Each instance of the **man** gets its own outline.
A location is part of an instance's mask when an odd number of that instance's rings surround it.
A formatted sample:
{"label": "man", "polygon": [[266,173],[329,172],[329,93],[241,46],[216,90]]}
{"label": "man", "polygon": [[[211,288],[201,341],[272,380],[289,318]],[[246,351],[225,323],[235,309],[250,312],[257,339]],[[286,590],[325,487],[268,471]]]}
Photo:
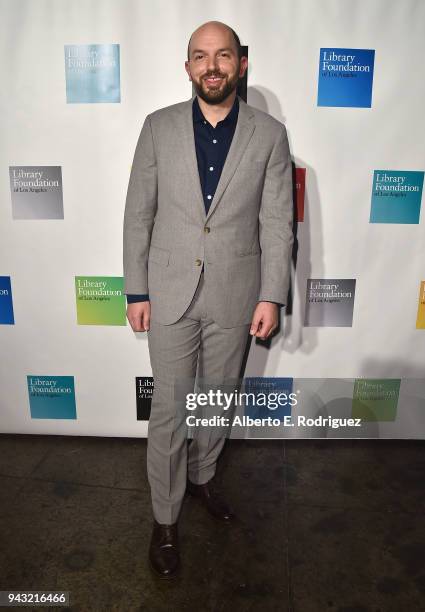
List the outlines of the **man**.
{"label": "man", "polygon": [[221,22],[207,22],[191,35],[185,67],[196,91],[194,98],[156,111],[146,117],[136,146],[127,195],[124,219],[124,272],[128,319],[134,331],[147,331],[154,386],[148,433],[147,469],[151,490],[154,521],[149,557],[151,566],[158,575],[165,578],[174,577],[179,567],[177,520],[186,489],[201,500],[207,510],[216,518],[229,523],[233,515],[225,502],[218,496],[211,483],[225,439],[203,431],[188,445],[183,413],[177,411],[176,388],[182,381],[189,381],[186,390],[192,392],[195,377],[222,382],[238,378],[249,334],[264,339],[272,334],[278,323],[278,306],[285,303],[288,291],[292,233],[292,169],[285,126],[267,114],[250,107],[236,93],[237,83],[247,70],[247,58],[242,56],[239,39],[233,30]]}

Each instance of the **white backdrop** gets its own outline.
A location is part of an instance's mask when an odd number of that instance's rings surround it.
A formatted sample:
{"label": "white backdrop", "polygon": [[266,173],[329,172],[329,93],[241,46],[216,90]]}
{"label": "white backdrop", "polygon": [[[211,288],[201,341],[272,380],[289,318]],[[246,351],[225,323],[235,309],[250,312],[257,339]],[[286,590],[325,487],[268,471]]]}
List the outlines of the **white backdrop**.
{"label": "white backdrop", "polygon": [[[294,280],[294,314],[283,318],[281,331],[268,350],[252,343],[246,376],[318,377],[343,378],[367,377],[424,378],[425,332],[415,327],[420,281],[425,279],[425,237],[423,211],[419,224],[369,224],[373,169],[424,170],[424,120],[425,84],[423,77],[425,3],[420,0],[389,1],[385,0],[216,0],[213,8],[199,1],[93,0],[46,1],[2,0],[0,24],[2,92],[0,275],[12,277],[15,325],[0,325],[1,361],[1,431],[84,435],[145,436],[147,423],[135,420],[135,376],[151,376],[146,334],[134,334],[129,326],[76,325],[74,276],[122,276],[122,224],[126,192],[135,145],[146,113],[191,97],[191,85],[184,69],[188,37],[199,24],[215,18],[232,26],[249,49],[248,102],[286,123],[294,163],[307,169],[305,219],[298,227],[299,255]],[[320,47],[376,49],[372,108],[329,108],[316,106],[319,52]],[[120,45],[121,103],[66,104],[64,44],[116,43]],[[13,220],[7,168],[17,165],[62,166],[64,220]],[[353,327],[302,327],[307,278],[357,278]],[[26,382],[28,374],[69,375],[75,378],[77,420],[31,419]]]}

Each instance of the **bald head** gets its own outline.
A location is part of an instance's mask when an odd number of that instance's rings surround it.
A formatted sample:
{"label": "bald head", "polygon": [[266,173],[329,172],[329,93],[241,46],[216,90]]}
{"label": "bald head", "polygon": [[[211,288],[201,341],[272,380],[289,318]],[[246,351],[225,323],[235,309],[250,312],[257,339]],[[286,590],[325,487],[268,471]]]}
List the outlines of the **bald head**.
{"label": "bald head", "polygon": [[207,38],[213,36],[220,32],[226,36],[228,40],[228,45],[234,48],[239,60],[242,55],[242,50],[239,38],[235,31],[226,24],[218,21],[209,21],[198,27],[192,34],[189,40],[187,53],[188,55],[188,60],[190,60],[191,53],[198,48],[198,46],[206,36]]}

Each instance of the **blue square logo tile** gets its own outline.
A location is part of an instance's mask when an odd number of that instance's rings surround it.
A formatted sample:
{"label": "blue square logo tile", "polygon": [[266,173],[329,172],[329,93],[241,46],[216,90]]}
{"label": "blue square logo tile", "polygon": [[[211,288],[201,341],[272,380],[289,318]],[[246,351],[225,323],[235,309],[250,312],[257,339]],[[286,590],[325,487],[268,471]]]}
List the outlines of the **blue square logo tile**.
{"label": "blue square logo tile", "polygon": [[371,107],[375,51],[363,49],[321,48],[319,62],[318,91],[318,98],[317,105],[327,107]]}
{"label": "blue square logo tile", "polygon": [[293,386],[293,378],[265,377],[246,377],[244,381],[245,415],[255,419],[265,419],[269,417],[274,419],[278,419],[283,423],[284,417],[291,416],[292,399],[289,397],[292,392]]}
{"label": "blue square logo tile", "polygon": [[0,276],[0,324],[15,324],[14,317],[12,295],[11,285],[11,281],[9,276]]}

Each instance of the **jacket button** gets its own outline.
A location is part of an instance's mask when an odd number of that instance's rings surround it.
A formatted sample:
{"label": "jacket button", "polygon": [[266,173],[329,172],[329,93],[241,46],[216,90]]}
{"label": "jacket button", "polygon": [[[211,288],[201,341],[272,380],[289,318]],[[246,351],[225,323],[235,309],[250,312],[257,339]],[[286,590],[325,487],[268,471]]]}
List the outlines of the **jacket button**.
{"label": "jacket button", "polygon": [[205,228],[204,226],[204,231],[205,233],[209,233],[211,231],[210,228],[211,227],[206,226]]}
{"label": "jacket button", "polygon": [[203,263],[202,262],[200,259],[196,259],[195,262],[196,265],[199,266]]}

